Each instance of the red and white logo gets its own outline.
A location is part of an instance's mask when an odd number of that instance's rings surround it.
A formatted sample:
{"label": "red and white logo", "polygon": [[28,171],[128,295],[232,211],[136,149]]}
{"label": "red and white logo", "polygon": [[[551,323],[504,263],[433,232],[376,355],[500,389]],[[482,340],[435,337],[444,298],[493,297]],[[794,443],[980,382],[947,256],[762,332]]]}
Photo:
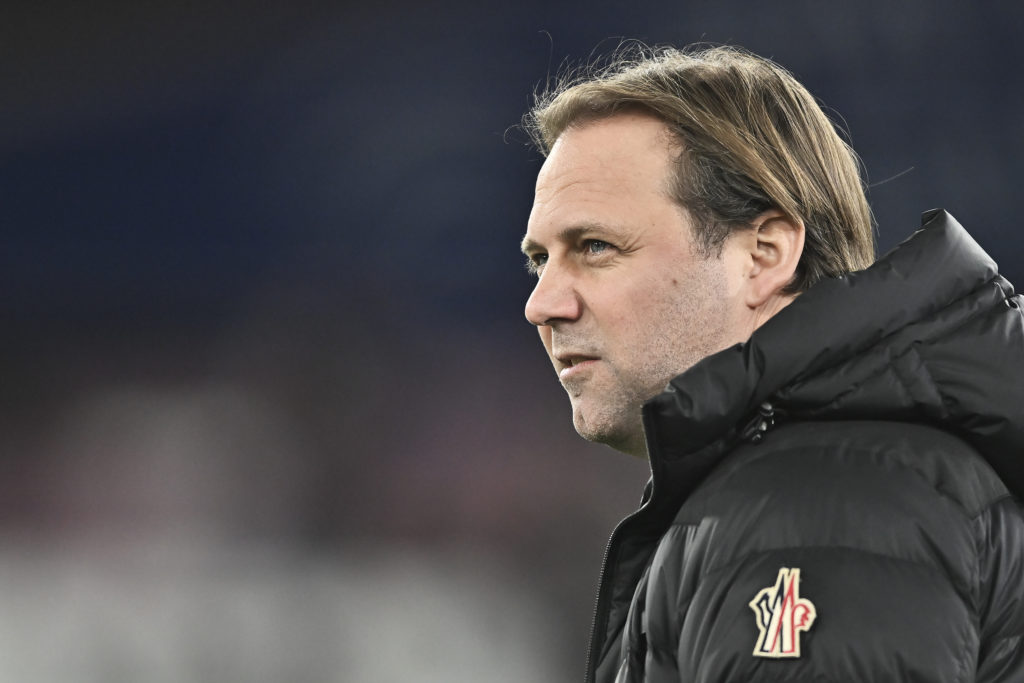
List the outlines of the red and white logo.
{"label": "red and white logo", "polygon": [[771,658],[794,658],[800,656],[800,633],[809,630],[816,617],[816,609],[810,601],[799,596],[800,569],[794,568],[781,568],[779,572],[774,586],[762,589],[749,604],[755,613],[760,634],[753,652],[755,656]]}

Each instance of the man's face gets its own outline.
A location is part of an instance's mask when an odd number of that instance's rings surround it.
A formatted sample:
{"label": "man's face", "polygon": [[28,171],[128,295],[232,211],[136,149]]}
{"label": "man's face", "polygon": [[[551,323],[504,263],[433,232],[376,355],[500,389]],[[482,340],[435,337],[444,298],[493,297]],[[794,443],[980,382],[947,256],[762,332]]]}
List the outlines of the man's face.
{"label": "man's face", "polygon": [[673,156],[667,129],[655,118],[639,114],[621,114],[567,130],[558,138],[541,170],[523,249],[540,276],[525,309],[527,319],[538,327],[542,341],[571,401],[575,428],[584,437],[642,457],[646,454],[640,411],[643,402],[662,391],[668,381],[704,357],[745,339],[740,291],[744,274],[744,255],[727,241],[721,258],[703,259],[694,250],[690,218],[670,197],[667,190]]}

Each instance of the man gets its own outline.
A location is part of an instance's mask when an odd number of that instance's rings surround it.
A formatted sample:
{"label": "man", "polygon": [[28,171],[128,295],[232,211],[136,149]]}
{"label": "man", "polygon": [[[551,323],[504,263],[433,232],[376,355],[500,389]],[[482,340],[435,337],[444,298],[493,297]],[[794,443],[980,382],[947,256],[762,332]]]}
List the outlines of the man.
{"label": "man", "polygon": [[586,681],[1024,681],[1024,323],[1020,297],[968,234],[944,211],[927,212],[922,230],[873,266],[872,228],[855,158],[806,90],[779,66],[734,48],[695,52],[664,49],[622,62],[542,96],[525,120],[545,158],[522,248],[538,280],[526,307],[571,402],[574,425],[583,437],[650,460],[652,477],[639,510],[619,524],[607,548],[591,642]]}

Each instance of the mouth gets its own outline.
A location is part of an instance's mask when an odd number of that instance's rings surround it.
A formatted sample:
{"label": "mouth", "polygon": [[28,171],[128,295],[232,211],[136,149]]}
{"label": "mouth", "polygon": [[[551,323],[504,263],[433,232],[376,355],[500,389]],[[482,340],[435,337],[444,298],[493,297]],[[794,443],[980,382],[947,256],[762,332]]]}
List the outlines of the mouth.
{"label": "mouth", "polygon": [[588,355],[576,353],[565,353],[555,355],[555,360],[561,365],[567,367],[571,367],[587,361],[597,360],[597,356]]}
{"label": "mouth", "polygon": [[559,377],[562,380],[582,372],[584,368],[589,367],[599,360],[599,357],[595,356],[573,353],[555,355]]}

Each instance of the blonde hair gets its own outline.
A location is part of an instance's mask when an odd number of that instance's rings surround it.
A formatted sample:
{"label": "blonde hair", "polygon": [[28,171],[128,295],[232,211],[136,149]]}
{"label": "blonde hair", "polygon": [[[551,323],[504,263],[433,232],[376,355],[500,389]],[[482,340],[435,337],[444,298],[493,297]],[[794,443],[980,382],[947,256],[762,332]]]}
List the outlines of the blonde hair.
{"label": "blonde hair", "polygon": [[805,225],[805,249],[786,294],[803,291],[820,279],[866,268],[874,259],[874,234],[858,158],[808,91],[789,72],[773,62],[733,46],[702,49],[649,48],[636,44],[617,51],[603,67],[591,66],[581,74],[566,74],[551,88],[537,95],[533,108],[524,116],[524,127],[545,157],[565,129],[626,111],[646,111],[663,120],[679,144],[674,177],[669,179],[673,197],[694,218],[696,243],[704,256],[718,254],[731,231],[745,228],[762,212],[774,208]]}

